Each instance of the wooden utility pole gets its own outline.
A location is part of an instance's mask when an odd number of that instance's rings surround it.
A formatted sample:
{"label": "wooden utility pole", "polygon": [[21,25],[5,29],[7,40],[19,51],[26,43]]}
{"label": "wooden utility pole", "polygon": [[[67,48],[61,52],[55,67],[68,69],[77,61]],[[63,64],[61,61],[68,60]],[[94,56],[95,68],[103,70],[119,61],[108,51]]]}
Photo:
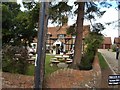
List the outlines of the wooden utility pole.
{"label": "wooden utility pole", "polygon": [[[45,66],[46,52],[46,46],[47,36],[48,26],[47,28],[48,24],[48,19],[49,15],[48,14],[49,2],[46,2],[45,5],[45,11],[44,22],[44,26],[43,39],[43,47],[41,59],[41,72],[40,70],[41,76],[40,75],[41,79],[41,82],[45,81],[44,80],[45,70]],[[42,85],[43,85],[43,84],[42,83]]]}
{"label": "wooden utility pole", "polygon": [[46,45],[46,42],[45,44],[46,40],[47,27],[48,19],[48,14],[47,16],[48,10],[47,12],[48,8],[48,2],[41,2],[40,7],[39,17],[39,21],[38,36],[37,51],[37,57],[35,69],[35,89],[38,89],[36,90],[41,89],[42,89],[43,82],[44,76],[44,72],[45,70],[44,71],[45,63],[45,55],[46,47],[45,49]]}

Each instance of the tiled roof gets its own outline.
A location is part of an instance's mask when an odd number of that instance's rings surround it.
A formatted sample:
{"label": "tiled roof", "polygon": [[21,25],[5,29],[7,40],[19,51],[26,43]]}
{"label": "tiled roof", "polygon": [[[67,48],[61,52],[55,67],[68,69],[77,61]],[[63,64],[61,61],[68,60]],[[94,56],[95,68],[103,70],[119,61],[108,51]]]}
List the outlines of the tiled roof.
{"label": "tiled roof", "polygon": [[[66,25],[64,26],[60,27],[62,28],[58,27],[48,27],[48,32],[46,33],[51,35],[52,36],[48,38],[52,39],[53,39],[53,40],[58,38],[58,36],[56,35],[63,34],[65,35],[65,39],[71,39],[72,37],[73,36],[69,35],[66,34],[67,28],[68,28],[70,27]],[[83,28],[83,37],[85,37],[90,31],[90,26],[89,25],[85,25]],[[37,37],[34,38],[36,39],[32,42],[37,42]]]}
{"label": "tiled roof", "polygon": [[114,40],[115,45],[116,44],[120,44],[120,37],[115,37]]}
{"label": "tiled roof", "polygon": [[[66,35],[67,28],[69,28],[69,26],[62,26],[64,27],[59,28],[61,27],[49,27],[48,29],[48,33],[52,34],[52,37],[55,37],[56,39],[57,35],[61,34],[65,34]],[[85,37],[90,31],[90,26],[89,25],[85,25],[83,28],[83,37]],[[66,39],[68,37],[68,38],[72,37],[69,35],[69,36],[67,34]]]}
{"label": "tiled roof", "polygon": [[47,34],[52,34],[49,32],[47,32]]}
{"label": "tiled roof", "polygon": [[112,44],[111,39],[111,37],[104,37],[103,44]]}
{"label": "tiled roof", "polygon": [[58,34],[66,34],[66,31],[67,29],[63,27],[62,28],[58,27],[49,27],[48,30],[48,32],[52,34],[52,37],[57,37]]}

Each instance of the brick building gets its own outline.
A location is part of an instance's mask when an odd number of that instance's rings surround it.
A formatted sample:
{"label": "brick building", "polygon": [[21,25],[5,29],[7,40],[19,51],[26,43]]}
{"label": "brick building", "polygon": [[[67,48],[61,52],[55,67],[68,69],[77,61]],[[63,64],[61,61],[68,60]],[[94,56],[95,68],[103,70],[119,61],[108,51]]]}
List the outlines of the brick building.
{"label": "brick building", "polygon": [[111,37],[104,37],[104,39],[101,46],[99,47],[102,49],[111,49],[112,44],[111,39]]}
{"label": "brick building", "polygon": [[[70,27],[66,25],[64,25],[64,26],[60,28],[61,27],[49,27],[48,30],[47,34],[46,49],[48,53],[50,50],[54,51],[54,55],[55,54],[60,54],[60,48],[61,48],[63,52],[68,51],[72,48],[74,47],[75,40],[75,36],[73,35],[69,35],[65,32],[68,30],[66,29]],[[90,31],[90,27],[91,26],[87,25],[83,27],[83,39]],[[32,44],[32,45],[35,49],[37,45],[37,39],[35,39]],[[54,47],[54,50],[53,49]]]}
{"label": "brick building", "polygon": [[[46,45],[48,50],[52,48],[53,46],[56,47],[56,51],[55,49],[56,53],[56,54],[60,54],[60,50],[59,47],[62,47],[63,51],[64,53],[64,51],[68,51],[72,48],[74,47],[75,40],[75,36],[73,35],[68,35],[66,34],[67,28],[68,28],[70,27],[66,25],[64,26],[63,27],[59,29],[59,27],[49,27],[48,30],[47,37],[48,35],[47,40],[47,41]],[[85,37],[90,31],[90,27],[91,26],[87,25],[83,27],[83,37]]]}

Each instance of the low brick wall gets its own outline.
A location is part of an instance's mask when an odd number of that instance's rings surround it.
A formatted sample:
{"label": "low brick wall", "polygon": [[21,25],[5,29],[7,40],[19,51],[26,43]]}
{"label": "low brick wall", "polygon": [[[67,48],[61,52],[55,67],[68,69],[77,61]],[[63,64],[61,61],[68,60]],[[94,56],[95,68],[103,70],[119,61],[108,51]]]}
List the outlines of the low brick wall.
{"label": "low brick wall", "polygon": [[62,69],[58,70],[47,77],[45,78],[44,87],[45,88],[99,88],[101,83],[101,70],[99,65],[99,61],[97,56],[96,54],[95,59],[93,63],[93,69],[88,71],[83,70],[79,71],[81,70],[67,69]]}
{"label": "low brick wall", "polygon": [[[93,65],[93,69],[88,71],[81,70],[83,71],[71,69],[61,69],[53,73],[52,74],[45,78],[44,87],[47,88],[91,88],[96,87],[94,88],[99,88],[101,83],[101,72],[99,64],[98,58],[96,55],[95,58]],[[2,87],[5,88],[33,88],[34,86],[34,78],[33,76],[29,76],[17,74],[5,73],[3,71],[2,78]]]}
{"label": "low brick wall", "polygon": [[7,73],[3,72],[2,75],[2,88],[33,88],[34,86],[34,77],[32,76],[23,75],[19,74],[15,74]]}

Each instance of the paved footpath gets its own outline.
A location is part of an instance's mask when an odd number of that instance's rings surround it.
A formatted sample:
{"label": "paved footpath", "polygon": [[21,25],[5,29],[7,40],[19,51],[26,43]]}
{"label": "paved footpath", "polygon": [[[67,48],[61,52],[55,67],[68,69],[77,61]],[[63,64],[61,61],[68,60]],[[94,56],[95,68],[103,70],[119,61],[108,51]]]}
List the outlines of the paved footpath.
{"label": "paved footpath", "polygon": [[[116,53],[111,51],[110,49],[109,51],[106,49],[99,49],[98,52],[100,52],[102,54],[106,61],[113,73],[114,74],[120,74],[120,70],[119,65],[120,67],[120,54],[119,56],[119,60],[116,60]],[[119,70],[117,69],[119,68]]]}

